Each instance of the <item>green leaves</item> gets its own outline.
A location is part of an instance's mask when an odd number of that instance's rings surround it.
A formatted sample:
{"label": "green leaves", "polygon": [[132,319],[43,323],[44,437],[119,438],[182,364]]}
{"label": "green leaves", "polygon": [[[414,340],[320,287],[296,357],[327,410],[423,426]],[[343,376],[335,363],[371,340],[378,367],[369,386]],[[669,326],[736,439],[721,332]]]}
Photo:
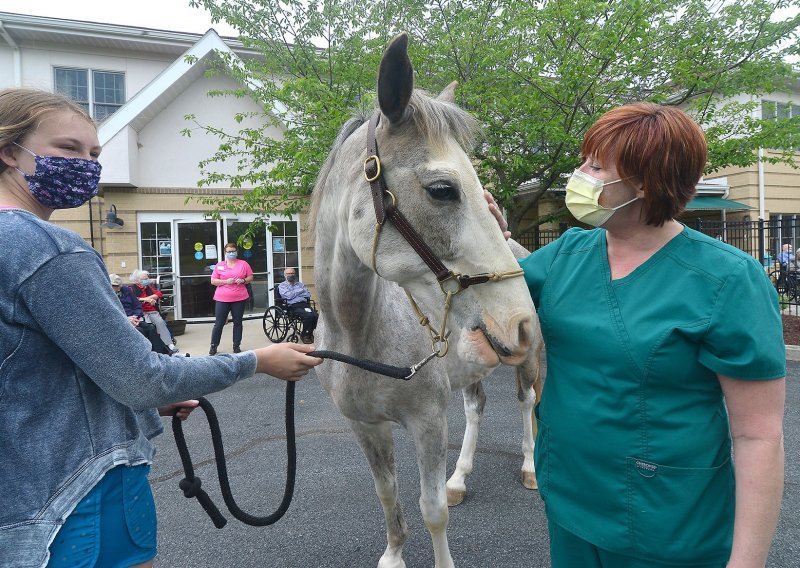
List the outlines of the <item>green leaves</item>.
{"label": "green leaves", "polygon": [[[762,94],[784,89],[799,76],[784,59],[799,55],[797,37],[800,16],[784,17],[779,14],[800,13],[800,0],[626,0],[554,0],[523,2],[516,0],[361,1],[289,0],[193,0],[191,4],[205,7],[216,20],[225,20],[239,29],[245,46],[263,55],[246,59],[232,73],[246,88],[224,94],[252,97],[264,106],[261,116],[235,115],[240,132],[222,132],[191,117],[187,135],[201,131],[220,138],[220,150],[201,164],[204,184],[228,183],[232,187],[254,187],[242,198],[202,198],[207,204],[239,211],[301,211],[338,130],[356,109],[372,108],[377,67],[384,48],[395,34],[404,30],[410,35],[410,56],[415,66],[417,86],[436,94],[453,79],[458,79],[457,102],[485,124],[486,135],[475,150],[481,180],[510,211],[511,229],[516,229],[524,214],[550,187],[562,185],[564,176],[579,164],[582,134],[604,112],[627,101],[644,100],[685,106],[706,129],[710,148],[709,172],[727,165],[746,165],[756,160],[756,148],[797,148],[797,122],[757,120],[756,102]],[[238,160],[239,174],[230,177],[215,172],[214,165],[230,159]],[[537,189],[515,200],[519,185],[528,182]],[[771,160],[792,160],[791,152],[770,154]],[[281,128],[282,138],[273,139],[274,127]],[[221,67],[232,66],[221,57]]]}

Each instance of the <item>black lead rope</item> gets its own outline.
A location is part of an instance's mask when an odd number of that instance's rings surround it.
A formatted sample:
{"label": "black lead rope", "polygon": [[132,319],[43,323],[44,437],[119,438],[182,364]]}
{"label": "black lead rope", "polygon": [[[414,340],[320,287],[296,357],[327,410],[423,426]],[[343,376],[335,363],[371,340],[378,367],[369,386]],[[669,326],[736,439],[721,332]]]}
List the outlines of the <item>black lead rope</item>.
{"label": "black lead rope", "polygon": [[[230,487],[220,425],[215,411],[211,403],[203,397],[199,398],[200,406],[205,413],[211,433],[220,486],[225,504],[234,517],[244,523],[253,526],[267,526],[276,522],[286,513],[292,500],[296,475],[296,446],[294,416],[295,382],[289,381],[286,388],[285,421],[287,448],[287,474],[283,499],[276,511],[266,517],[258,517],[244,512],[236,503]],[[228,522],[202,486],[201,479],[196,476],[180,419],[174,415],[172,422],[172,428],[185,475],[178,485],[187,498],[196,497],[217,528],[221,530]],[[396,379],[408,380],[414,375],[421,364],[411,367],[397,367],[367,360],[359,359],[336,352],[323,350],[310,352],[309,356],[335,360]]]}
{"label": "black lead rope", "polygon": [[398,367],[364,359],[360,359],[340,353],[332,351],[321,350],[308,353],[309,356],[334,360],[355,366],[365,370],[386,376],[392,378],[404,380],[409,380],[417,370],[410,367]]}
{"label": "black lead rope", "polygon": [[[283,499],[276,511],[265,517],[253,516],[241,510],[235,502],[229,483],[221,431],[216,413],[210,402],[203,397],[199,398],[200,406],[206,414],[211,433],[220,486],[225,504],[233,516],[244,523],[253,526],[267,526],[276,522],[286,513],[292,500],[296,474],[296,452],[294,414],[295,382],[287,382],[286,395],[286,410],[287,474]],[[182,428],[180,419],[176,415],[172,421],[172,428],[186,477],[178,483],[186,498],[196,497],[215,525],[219,529],[223,528],[228,522],[202,487],[200,478],[195,476],[193,466]]]}

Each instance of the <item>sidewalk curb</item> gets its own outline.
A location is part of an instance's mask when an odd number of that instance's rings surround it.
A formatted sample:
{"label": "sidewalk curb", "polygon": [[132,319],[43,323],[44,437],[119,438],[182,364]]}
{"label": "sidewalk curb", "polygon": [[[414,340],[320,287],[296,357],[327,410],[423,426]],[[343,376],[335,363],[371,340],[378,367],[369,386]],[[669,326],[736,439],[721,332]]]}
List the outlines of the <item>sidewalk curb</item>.
{"label": "sidewalk curb", "polygon": [[792,361],[800,361],[800,346],[796,345],[786,345],[786,359]]}

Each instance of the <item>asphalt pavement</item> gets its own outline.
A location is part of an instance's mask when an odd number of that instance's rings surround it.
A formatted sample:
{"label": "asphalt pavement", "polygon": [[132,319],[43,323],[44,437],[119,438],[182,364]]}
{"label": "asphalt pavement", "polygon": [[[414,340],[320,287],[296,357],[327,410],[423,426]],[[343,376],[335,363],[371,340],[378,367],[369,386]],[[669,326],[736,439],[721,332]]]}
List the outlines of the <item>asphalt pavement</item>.
{"label": "asphalt pavement", "polygon": [[[168,422],[165,434],[157,438],[158,453],[150,475],[159,516],[159,556],[156,566],[185,567],[334,568],[375,567],[386,545],[382,510],[375,494],[369,468],[346,423],[312,373],[296,386],[297,475],[294,497],[287,514],[274,525],[259,528],[246,526],[226,512],[228,526],[218,531],[195,499],[186,499],[177,485],[183,474]],[[526,490],[520,483],[521,449],[521,424],[512,369],[500,366],[484,383],[488,400],[479,439],[474,471],[467,482],[468,494],[463,504],[450,509],[449,543],[456,567],[502,567],[549,568],[548,541],[543,505],[536,491]],[[287,462],[284,429],[285,383],[261,374],[208,397],[215,406],[222,425],[233,492],[241,508],[254,515],[268,515],[277,508],[283,496]],[[767,566],[774,568],[795,568],[800,557],[800,363],[789,361],[787,382],[786,437],[786,483],[781,520]],[[403,554],[408,568],[434,567],[431,543],[418,509],[419,485],[413,443],[402,427],[394,429],[401,501],[410,531]],[[212,498],[223,508],[207,426],[199,411],[184,424],[196,471]],[[461,393],[453,393],[448,410],[450,429],[449,474],[455,466],[464,426]],[[210,324],[188,325],[186,335],[178,337],[180,348],[196,356],[207,352]],[[245,322],[245,349],[267,344],[258,320]],[[227,325],[223,335],[223,348],[231,329]]]}

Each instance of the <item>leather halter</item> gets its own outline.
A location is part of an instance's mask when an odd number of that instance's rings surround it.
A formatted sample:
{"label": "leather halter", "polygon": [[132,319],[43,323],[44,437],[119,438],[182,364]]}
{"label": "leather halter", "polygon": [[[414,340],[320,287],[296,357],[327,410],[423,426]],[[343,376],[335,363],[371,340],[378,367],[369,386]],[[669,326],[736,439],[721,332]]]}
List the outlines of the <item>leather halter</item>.
{"label": "leather halter", "polygon": [[[397,208],[394,196],[386,186],[381,166],[376,137],[376,129],[381,117],[380,111],[376,111],[369,121],[367,137],[367,157],[364,162],[364,175],[370,186],[377,224],[382,226],[388,218],[405,239],[435,275],[442,288],[446,293],[445,284],[448,280],[453,280],[457,285],[456,293],[473,285],[522,275],[522,269],[500,273],[484,273],[473,276],[456,273],[449,269],[440,261],[405,217]],[[385,195],[391,196],[391,202],[387,208],[384,200]]]}
{"label": "leather halter", "polygon": [[[491,281],[498,281],[523,275],[522,269],[502,272],[483,273],[473,276],[465,275],[452,271],[443,264],[399,210],[393,193],[388,190],[382,172],[376,137],[376,129],[382,113],[377,109],[369,120],[367,135],[367,155],[363,167],[365,178],[370,186],[376,218],[375,233],[373,244],[373,270],[377,273],[376,256],[380,232],[386,220],[390,220],[395,227],[434,274],[442,290],[446,294],[441,328],[438,332],[429,323],[428,319],[421,311],[411,295],[405,291],[422,325],[426,326],[430,333],[434,352],[424,361],[426,362],[435,355],[441,357],[445,355],[448,349],[446,325],[452,297],[470,286]],[[390,204],[386,206],[384,197],[390,196]],[[437,349],[437,344],[444,344],[444,349]]]}

